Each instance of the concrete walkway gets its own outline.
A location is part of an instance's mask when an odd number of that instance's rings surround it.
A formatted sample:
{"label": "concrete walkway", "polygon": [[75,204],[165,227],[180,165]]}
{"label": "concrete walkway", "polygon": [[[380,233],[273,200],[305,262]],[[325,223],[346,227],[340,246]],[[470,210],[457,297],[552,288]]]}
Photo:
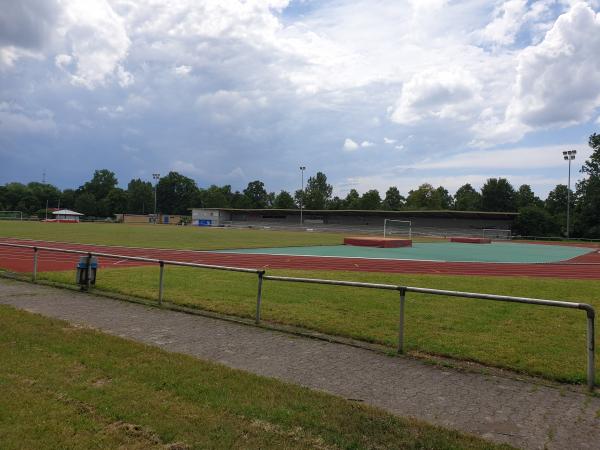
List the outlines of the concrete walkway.
{"label": "concrete walkway", "polygon": [[535,385],[516,380],[444,369],[407,358],[390,357],[364,349],[299,337],[221,320],[153,308],[101,297],[9,280],[0,279],[0,303],[98,329],[108,333],[178,352],[221,363],[228,366],[306,386],[351,399],[360,400],[401,416],[410,416],[432,423],[472,433],[491,440],[529,449],[600,449],[600,398],[568,390]]}

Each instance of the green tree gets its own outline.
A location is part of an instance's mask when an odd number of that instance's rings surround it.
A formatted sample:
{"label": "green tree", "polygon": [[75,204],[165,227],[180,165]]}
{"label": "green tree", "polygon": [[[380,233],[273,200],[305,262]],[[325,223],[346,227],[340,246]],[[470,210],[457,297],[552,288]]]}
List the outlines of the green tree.
{"label": "green tree", "polygon": [[[29,195],[29,200],[32,204],[31,207],[37,200],[33,196],[29,190],[24,184],[16,182],[5,184],[3,194],[3,202],[7,210],[19,210],[23,212],[27,212],[34,211],[34,206],[30,209],[27,205],[28,201],[22,202],[25,197]],[[20,203],[23,209],[17,209]]]}
{"label": "green tree", "polygon": [[437,210],[442,209],[442,199],[439,191],[430,184],[426,183],[420,185],[418,189],[409,191],[406,203],[406,207],[412,209],[424,209]]}
{"label": "green tree", "polygon": [[268,194],[266,190],[262,181],[257,180],[249,182],[246,189],[244,189],[243,194],[249,199],[250,207],[253,208],[266,208],[268,204],[269,198]]}
{"label": "green tree", "polygon": [[593,133],[590,137],[588,143],[592,150],[592,154],[582,167],[581,172],[588,176],[576,184],[576,202],[573,220],[575,234],[583,237],[592,238],[600,238],[600,134]]}
{"label": "green tree", "polygon": [[351,210],[355,210],[360,209],[360,196],[357,190],[355,189],[351,189],[347,195],[344,200],[344,209]]}
{"label": "green tree", "polygon": [[158,181],[157,187],[158,209],[161,213],[172,214],[189,214],[189,208],[191,208],[198,195],[198,188],[194,180],[187,177],[176,172],[172,171]]}
{"label": "green tree", "polygon": [[519,214],[515,221],[514,228],[521,236],[556,236],[560,231],[560,225],[552,215],[542,207],[535,205],[531,205],[519,209]]}
{"label": "green tree", "polygon": [[382,208],[386,210],[397,210],[401,209],[404,205],[406,199],[401,195],[397,187],[391,186],[386,192],[385,198],[382,204]]}
{"label": "green tree", "polygon": [[115,188],[109,192],[105,200],[107,204],[107,212],[106,216],[110,216],[115,214],[119,214],[126,213],[128,208],[129,198],[127,191],[120,188]]}
{"label": "green tree", "polygon": [[516,196],[515,191],[511,184],[505,178],[491,178],[486,181],[481,190],[482,200],[482,210],[487,211],[508,212],[516,211]]}
{"label": "green tree", "polygon": [[295,208],[295,204],[294,200],[288,191],[283,190],[278,194],[277,194],[274,200],[273,207],[279,209],[291,209]]}
{"label": "green tree", "polygon": [[448,190],[441,186],[440,185],[437,189],[436,187],[436,192],[439,198],[440,202],[441,209],[446,210],[451,209],[453,206],[454,201],[453,197],[449,194]]}
{"label": "green tree", "polygon": [[118,181],[114,173],[106,169],[96,170],[93,175],[92,179],[84,184],[79,190],[92,194],[97,201],[106,198],[111,190],[117,187]]}
{"label": "green tree", "polygon": [[341,210],[345,208],[345,201],[339,197],[338,196],[334,196],[328,203],[327,205],[327,209],[334,210]]}
{"label": "green tree", "polygon": [[325,174],[321,172],[319,172],[313,177],[308,177],[306,188],[304,192],[304,207],[308,209],[317,209],[315,210],[325,209],[328,201],[331,198],[333,187],[327,183],[327,178]]}
{"label": "green tree", "polygon": [[[201,206],[207,208],[217,208],[240,207],[237,205],[232,205],[232,201],[234,194],[232,193],[230,185],[225,185],[221,187],[213,184],[209,188],[200,191]],[[248,205],[247,200],[245,198],[245,204]],[[239,196],[243,196],[238,191]]]}
{"label": "green tree", "polygon": [[127,212],[134,214],[146,214],[154,212],[154,191],[151,182],[142,180],[138,178],[137,179],[133,179],[128,183],[127,190]]}
{"label": "green tree", "polygon": [[31,182],[27,184],[27,188],[32,195],[37,199],[36,206],[35,204],[36,209],[45,209],[47,203],[49,207],[55,207],[58,205],[58,201],[61,195],[61,191],[56,187],[50,184],[44,183],[35,182]]}
{"label": "green tree", "polygon": [[519,209],[524,207],[531,206],[537,206],[542,207],[543,203],[534,193],[530,185],[524,184],[519,187],[519,188],[515,194],[515,198],[516,204]]}
{"label": "green tree", "polygon": [[231,198],[230,203],[232,208],[245,209],[251,208],[251,205],[250,200],[247,196],[240,192],[239,191],[235,191],[231,196]]}
{"label": "green tree", "polygon": [[459,188],[456,192],[454,198],[454,206],[456,210],[463,211],[477,211],[481,209],[481,195],[470,185],[472,184],[467,183]]}
{"label": "green tree", "polygon": [[[554,216],[566,215],[568,198],[568,190],[567,186],[563,184],[559,184],[549,193],[547,198],[545,202],[545,207],[548,212]],[[571,207],[574,203],[574,198],[571,198]]]}
{"label": "green tree", "polygon": [[95,197],[90,193],[84,192],[77,195],[75,202],[75,210],[78,212],[87,216],[97,216],[97,205]]}
{"label": "green tree", "polygon": [[75,204],[77,192],[73,189],[66,189],[61,193],[60,200],[60,209],[75,209]]}
{"label": "green tree", "polygon": [[360,199],[360,209],[367,210],[375,210],[381,208],[381,198],[378,190],[373,189],[364,193]]}

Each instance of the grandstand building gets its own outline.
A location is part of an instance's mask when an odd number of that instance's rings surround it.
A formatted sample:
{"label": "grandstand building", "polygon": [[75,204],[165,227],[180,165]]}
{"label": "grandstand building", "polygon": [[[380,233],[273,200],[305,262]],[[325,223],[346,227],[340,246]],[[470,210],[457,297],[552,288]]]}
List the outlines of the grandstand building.
{"label": "grandstand building", "polygon": [[446,210],[438,211],[423,210],[413,211],[353,210],[303,210],[302,224],[300,224],[300,209],[244,209],[222,208],[192,208],[192,224],[198,226],[224,226],[270,228],[299,228],[327,231],[351,231],[373,233],[382,232],[385,219],[392,219],[410,221],[413,231],[420,234],[445,235],[462,235],[477,234],[483,229],[494,229],[511,230],[518,213],[504,212],[482,212]]}

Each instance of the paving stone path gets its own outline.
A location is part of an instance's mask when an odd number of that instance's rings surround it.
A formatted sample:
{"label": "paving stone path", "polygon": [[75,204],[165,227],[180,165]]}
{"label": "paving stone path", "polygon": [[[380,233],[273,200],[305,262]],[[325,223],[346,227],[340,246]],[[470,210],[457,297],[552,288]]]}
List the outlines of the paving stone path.
{"label": "paving stone path", "polygon": [[391,357],[364,349],[302,337],[226,321],[159,309],[96,296],[9,280],[0,280],[0,303],[98,329],[108,333],[266,376],[272,377],[371,404],[401,416],[410,416],[435,424],[472,433],[491,440],[529,449],[600,449],[600,398],[567,389],[537,385],[512,379],[451,370],[425,364],[415,359]]}

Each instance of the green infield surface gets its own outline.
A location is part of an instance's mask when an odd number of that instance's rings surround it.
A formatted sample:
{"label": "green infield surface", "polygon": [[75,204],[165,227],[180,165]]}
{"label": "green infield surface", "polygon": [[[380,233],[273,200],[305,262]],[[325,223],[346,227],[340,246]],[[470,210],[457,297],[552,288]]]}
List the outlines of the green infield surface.
{"label": "green infield surface", "polygon": [[243,249],[228,249],[221,252],[253,254],[335,257],[410,260],[449,262],[487,262],[510,263],[545,263],[565,261],[585,254],[595,250],[587,248],[562,245],[550,245],[528,244],[512,242],[508,243],[494,242],[490,244],[477,244],[444,242],[430,243],[417,243],[411,247],[391,248],[379,248],[344,245],[332,245],[293,247],[278,247]]}
{"label": "green infield surface", "polygon": [[388,414],[380,410],[315,391],[162,350],[2,306],[0,310],[0,386],[0,446],[3,450],[30,449],[179,449],[399,449],[509,449],[471,436]]}

